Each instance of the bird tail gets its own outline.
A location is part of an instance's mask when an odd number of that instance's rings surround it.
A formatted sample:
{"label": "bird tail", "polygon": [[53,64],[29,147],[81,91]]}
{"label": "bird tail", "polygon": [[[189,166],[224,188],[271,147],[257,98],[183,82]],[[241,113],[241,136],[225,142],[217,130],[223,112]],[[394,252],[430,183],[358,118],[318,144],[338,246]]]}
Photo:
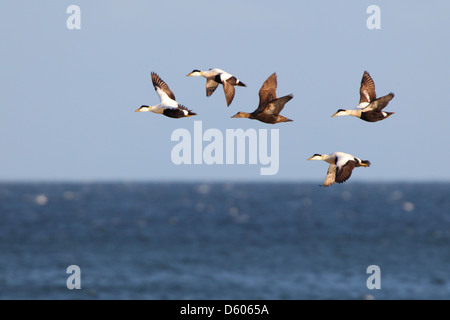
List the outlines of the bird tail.
{"label": "bird tail", "polygon": [[370,161],[366,160],[362,160],[361,162],[361,166],[368,167],[370,167],[371,164]]}
{"label": "bird tail", "polygon": [[186,110],[188,112],[188,116],[193,116],[198,115],[192,111],[184,106],[182,105],[178,105],[178,108],[181,110]]}
{"label": "bird tail", "polygon": [[293,122],[294,120],[287,118],[283,116],[279,115],[278,117],[278,121],[281,122]]}
{"label": "bird tail", "polygon": [[238,80],[236,84],[236,86],[245,87],[246,87],[248,86],[244,83]]}
{"label": "bird tail", "polygon": [[387,115],[384,117],[387,118],[394,114],[394,112],[385,112]]}

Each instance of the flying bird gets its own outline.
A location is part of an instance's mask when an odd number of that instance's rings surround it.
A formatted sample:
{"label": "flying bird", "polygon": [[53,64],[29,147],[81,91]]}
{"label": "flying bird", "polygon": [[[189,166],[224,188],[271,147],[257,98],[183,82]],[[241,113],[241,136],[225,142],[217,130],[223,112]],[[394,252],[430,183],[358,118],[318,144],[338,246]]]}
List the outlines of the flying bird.
{"label": "flying bird", "polygon": [[278,114],[283,110],[286,103],[293,98],[292,94],[279,98],[278,99],[276,94],[277,86],[277,76],[274,72],[263,84],[259,92],[259,106],[253,113],[239,112],[231,118],[246,118],[258,120],[265,123],[273,124],[283,122],[287,122],[294,121]]}
{"label": "flying bird", "polygon": [[217,88],[219,84],[222,84],[226,98],[227,106],[230,106],[234,98],[235,94],[235,86],[247,87],[246,85],[234,76],[220,69],[216,68],[212,68],[207,71],[194,70],[186,76],[201,76],[207,78],[206,87],[206,96],[209,97],[212,95]]}
{"label": "flying bird", "polygon": [[315,154],[307,160],[322,160],[327,162],[330,164],[325,181],[323,185],[325,187],[330,186],[336,182],[339,183],[343,183],[351,177],[353,169],[356,167],[368,167],[372,164],[367,160],[362,160],[349,154],[341,152],[336,152],[332,154]]}
{"label": "flying bird", "polygon": [[391,116],[395,112],[386,112],[382,111],[394,97],[394,93],[390,93],[387,95],[377,99],[374,82],[370,75],[366,70],[364,73],[361,81],[360,92],[360,102],[358,106],[354,109],[339,109],[332,117],[340,116],[344,116],[348,115],[356,117],[368,122],[376,122],[387,118]]}
{"label": "flying bird", "polygon": [[152,72],[151,75],[153,85],[155,90],[160,98],[160,103],[154,106],[142,105],[136,112],[151,112],[164,115],[171,118],[181,118],[195,116],[196,114],[182,105],[181,105],[176,101],[175,96],[168,86],[156,73]]}

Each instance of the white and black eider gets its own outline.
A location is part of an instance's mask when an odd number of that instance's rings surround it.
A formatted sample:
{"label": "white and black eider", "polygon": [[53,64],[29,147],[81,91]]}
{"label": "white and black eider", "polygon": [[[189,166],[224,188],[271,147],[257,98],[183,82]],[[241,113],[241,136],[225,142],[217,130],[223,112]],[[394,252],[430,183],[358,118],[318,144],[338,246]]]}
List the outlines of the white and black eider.
{"label": "white and black eider", "polygon": [[160,98],[160,104],[153,106],[142,105],[136,112],[151,112],[164,115],[171,118],[179,118],[190,117],[196,115],[195,113],[185,107],[181,105],[176,101],[175,96],[168,86],[156,73],[152,72],[151,75],[153,85],[155,90]]}
{"label": "white and black eider", "polygon": [[356,167],[368,167],[372,164],[367,160],[362,160],[349,154],[341,152],[336,152],[332,154],[315,154],[307,160],[322,160],[327,162],[330,164],[325,181],[323,186],[327,187],[335,183],[343,183],[351,177],[353,169]]}
{"label": "white and black eider", "polygon": [[356,117],[368,122],[375,122],[386,119],[391,116],[395,112],[386,112],[382,111],[394,97],[394,93],[390,93],[387,95],[377,99],[375,88],[375,85],[373,80],[367,71],[365,70],[361,81],[360,92],[360,102],[358,106],[354,109],[339,109],[332,117],[340,116],[344,116],[348,115]]}
{"label": "white and black eider", "polygon": [[206,87],[206,96],[209,97],[212,95],[217,88],[220,83],[221,85],[222,83],[227,103],[227,106],[230,106],[234,98],[235,94],[235,90],[234,86],[246,87],[246,85],[234,76],[220,69],[216,68],[212,68],[207,71],[194,70],[186,76],[201,76],[207,78]]}

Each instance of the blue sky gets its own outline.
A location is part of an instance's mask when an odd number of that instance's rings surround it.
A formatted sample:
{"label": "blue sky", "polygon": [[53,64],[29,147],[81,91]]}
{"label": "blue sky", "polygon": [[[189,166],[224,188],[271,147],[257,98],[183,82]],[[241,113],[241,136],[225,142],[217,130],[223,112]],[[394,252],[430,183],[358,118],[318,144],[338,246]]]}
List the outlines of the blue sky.
{"label": "blue sky", "polygon": [[[151,181],[174,180],[290,181],[323,183],[327,168],[326,163],[305,161],[315,153],[347,152],[372,162],[372,167],[357,169],[351,181],[450,181],[450,172],[444,162],[450,158],[449,142],[450,58],[450,1],[388,1],[275,1],[56,1],[5,1],[0,2],[0,34],[2,41],[0,56],[0,181]],[[183,128],[193,132],[194,121],[202,121],[203,129],[280,129],[280,170],[276,176],[260,176],[259,165],[173,165],[170,152],[177,143],[171,141],[172,131]],[[355,107],[359,101],[359,86],[364,69],[372,75],[379,97],[393,91],[396,96],[385,110],[396,112],[390,119],[376,123],[368,123],[352,117],[330,118],[337,109]],[[230,119],[238,111],[253,111],[258,105],[258,90],[272,72],[278,73],[278,95],[295,94],[281,113],[295,122],[273,126],[245,119]],[[175,120],[151,113],[134,113],[140,105],[159,103],[150,80],[150,71],[156,71],[169,85],[180,102],[198,113],[197,117]],[[205,98],[205,79],[185,77],[193,69],[207,69],[213,67],[227,70],[247,84],[248,88],[237,88],[235,100],[227,109],[222,87],[210,98]],[[81,30],[68,30],[66,8],[73,3],[81,8]],[[381,8],[381,30],[369,30],[366,25],[368,7],[374,4]]]}

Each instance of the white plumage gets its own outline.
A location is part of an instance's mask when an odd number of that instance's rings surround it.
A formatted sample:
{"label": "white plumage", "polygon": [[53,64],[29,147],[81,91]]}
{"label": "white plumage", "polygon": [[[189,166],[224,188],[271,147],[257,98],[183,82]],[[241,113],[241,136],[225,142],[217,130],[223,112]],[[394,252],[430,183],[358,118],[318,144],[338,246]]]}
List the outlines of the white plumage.
{"label": "white plumage", "polygon": [[315,154],[307,160],[321,160],[325,161],[330,164],[328,169],[326,178],[323,186],[327,187],[335,183],[342,183],[348,180],[352,174],[353,169],[356,167],[370,167],[370,161],[366,160],[362,160],[350,154],[341,152],[337,152],[330,154],[323,154],[325,155]]}
{"label": "white plumage", "polygon": [[160,99],[160,103],[154,106],[148,106],[144,105],[139,108],[136,112],[151,112],[164,115],[171,118],[179,118],[188,117],[196,115],[195,113],[181,105],[177,102],[175,96],[168,86],[156,73],[152,72],[151,75],[154,88]]}
{"label": "white plumage", "polygon": [[387,118],[393,114],[393,112],[381,112],[395,96],[392,92],[380,98],[377,98],[374,82],[370,75],[366,70],[364,73],[361,81],[360,92],[360,101],[357,107],[352,109],[340,109],[331,117],[342,116],[353,116],[361,119],[368,122],[376,122]]}
{"label": "white plumage", "polygon": [[239,86],[246,87],[244,83],[231,74],[221,69],[213,68],[206,71],[194,70],[186,76],[201,76],[207,79],[206,86],[206,96],[208,97],[212,95],[217,88],[220,83],[221,85],[222,83],[228,107],[231,104],[234,98],[235,94],[235,86]]}

